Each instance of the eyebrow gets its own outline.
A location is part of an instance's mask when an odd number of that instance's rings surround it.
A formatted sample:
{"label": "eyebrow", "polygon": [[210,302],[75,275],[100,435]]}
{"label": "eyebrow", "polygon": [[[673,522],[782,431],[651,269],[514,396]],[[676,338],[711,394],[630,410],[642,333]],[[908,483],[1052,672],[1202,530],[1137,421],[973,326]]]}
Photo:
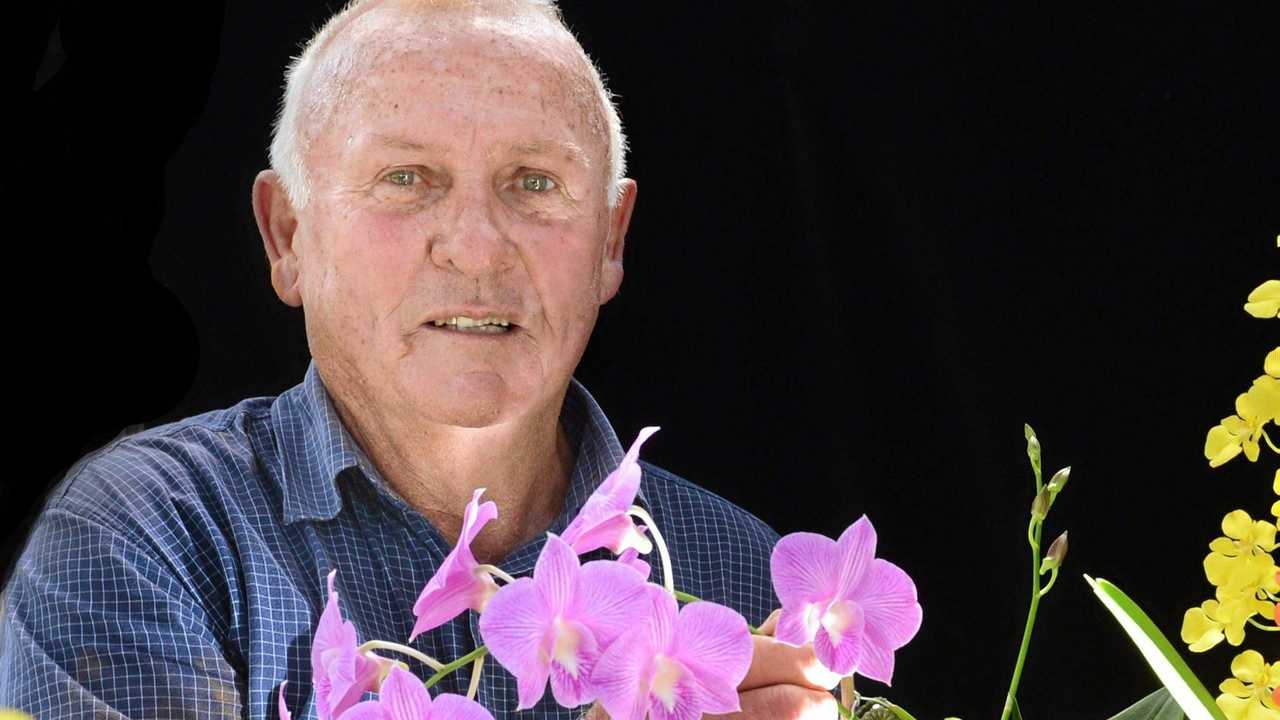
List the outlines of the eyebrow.
{"label": "eyebrow", "polygon": [[399,136],[376,133],[372,135],[372,139],[379,145],[396,149],[422,152],[423,151],[440,150],[438,146],[429,143],[425,144]]}

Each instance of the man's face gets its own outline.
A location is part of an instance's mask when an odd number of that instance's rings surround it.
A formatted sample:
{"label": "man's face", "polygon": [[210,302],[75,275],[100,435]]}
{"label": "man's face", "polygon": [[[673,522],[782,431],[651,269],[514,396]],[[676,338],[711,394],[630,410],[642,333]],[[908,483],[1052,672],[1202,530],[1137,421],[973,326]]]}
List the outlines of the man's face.
{"label": "man's face", "polygon": [[[588,102],[564,77],[569,57],[498,23],[400,47],[364,73],[308,156],[313,199],[299,216],[297,249],[302,299],[311,351],[330,384],[341,384],[345,401],[370,403],[411,423],[426,421],[472,427],[491,425],[551,402],[562,393],[585,348],[601,305],[614,295],[621,280],[621,242],[634,193],[613,211],[606,205],[607,139],[588,124]],[[511,324],[506,328],[465,328],[466,320],[481,321],[492,316]],[[459,326],[438,325],[463,316]]]}

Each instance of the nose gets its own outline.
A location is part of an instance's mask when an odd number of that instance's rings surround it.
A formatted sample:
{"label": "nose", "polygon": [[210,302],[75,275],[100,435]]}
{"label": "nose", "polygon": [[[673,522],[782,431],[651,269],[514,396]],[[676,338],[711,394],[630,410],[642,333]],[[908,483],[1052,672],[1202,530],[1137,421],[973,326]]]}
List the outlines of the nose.
{"label": "nose", "polygon": [[480,277],[499,274],[511,268],[515,261],[515,248],[495,221],[491,198],[481,191],[454,196],[457,206],[452,215],[452,219],[435,238],[430,248],[430,258],[439,267],[452,270],[471,277]]}

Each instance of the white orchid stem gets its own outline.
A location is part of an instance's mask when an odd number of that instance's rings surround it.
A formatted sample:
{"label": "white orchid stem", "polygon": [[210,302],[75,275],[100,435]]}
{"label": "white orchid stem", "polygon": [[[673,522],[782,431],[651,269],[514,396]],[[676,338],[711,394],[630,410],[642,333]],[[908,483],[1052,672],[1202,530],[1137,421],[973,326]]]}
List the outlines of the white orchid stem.
{"label": "white orchid stem", "polygon": [[414,657],[430,667],[437,672],[444,667],[443,663],[413,648],[400,644],[387,641],[371,640],[357,648],[358,653],[363,654],[369,650],[378,649],[399,652]]}
{"label": "white orchid stem", "polygon": [[489,564],[480,564],[476,568],[502,580],[506,584],[510,584],[515,582],[515,578],[510,575],[496,566]]}
{"label": "white orchid stem", "polygon": [[628,512],[629,515],[643,521],[652,535],[654,542],[658,549],[662,565],[664,586],[668,593],[675,597],[675,592],[672,565],[666,543],[655,522],[645,510],[637,505],[632,505]]}
{"label": "white orchid stem", "polygon": [[469,700],[474,700],[478,690],[485,658],[483,655],[476,659],[473,665],[472,675],[466,696]]}

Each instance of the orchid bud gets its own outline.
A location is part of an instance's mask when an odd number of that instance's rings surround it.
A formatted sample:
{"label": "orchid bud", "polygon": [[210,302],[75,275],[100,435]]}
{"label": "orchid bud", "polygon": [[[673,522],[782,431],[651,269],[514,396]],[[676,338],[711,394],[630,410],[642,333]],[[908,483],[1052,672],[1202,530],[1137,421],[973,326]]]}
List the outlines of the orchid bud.
{"label": "orchid bud", "polygon": [[1065,530],[1050,546],[1042,563],[1040,569],[1040,575],[1061,566],[1067,553],[1068,547],[1068,534]]}
{"label": "orchid bud", "polygon": [[1031,515],[1037,521],[1043,521],[1047,515],[1051,504],[1052,498],[1048,488],[1044,488],[1036,496],[1031,507]]}
{"label": "orchid bud", "polygon": [[1061,469],[1054,474],[1047,486],[1051,493],[1055,495],[1060,492],[1068,481],[1071,469],[1069,465]]}
{"label": "orchid bud", "polygon": [[1040,444],[1034,430],[1029,425],[1024,423],[1024,433],[1027,443],[1027,454],[1038,482],[1041,475],[1041,449]]}

